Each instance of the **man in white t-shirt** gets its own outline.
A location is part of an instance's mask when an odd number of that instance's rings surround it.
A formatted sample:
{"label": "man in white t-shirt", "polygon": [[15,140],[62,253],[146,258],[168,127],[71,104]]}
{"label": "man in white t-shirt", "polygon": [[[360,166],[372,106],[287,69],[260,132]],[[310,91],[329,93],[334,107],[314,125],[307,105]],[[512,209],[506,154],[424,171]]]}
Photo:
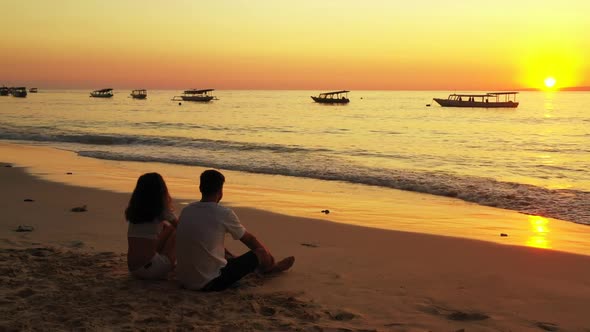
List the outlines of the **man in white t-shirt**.
{"label": "man in white t-shirt", "polygon": [[[223,185],[226,179],[221,173],[215,170],[205,170],[200,177],[200,189],[202,196],[201,201],[192,203],[183,209],[179,219],[176,242],[177,263],[176,270],[177,277],[183,286],[189,289],[209,291],[220,291],[225,289],[248,274],[257,270],[262,273],[282,272],[288,269],[294,264],[294,257],[290,256],[277,263],[271,254],[255,236],[246,230],[232,210],[218,204],[223,196]],[[251,250],[241,256],[235,258],[225,248],[224,242],[226,233],[230,234],[234,240],[239,240]]]}

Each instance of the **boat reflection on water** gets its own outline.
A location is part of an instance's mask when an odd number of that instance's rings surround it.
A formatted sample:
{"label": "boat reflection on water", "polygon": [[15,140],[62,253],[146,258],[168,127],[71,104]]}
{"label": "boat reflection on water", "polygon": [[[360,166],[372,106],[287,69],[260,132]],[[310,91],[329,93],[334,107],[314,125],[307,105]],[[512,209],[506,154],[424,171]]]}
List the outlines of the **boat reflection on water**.
{"label": "boat reflection on water", "polygon": [[526,242],[526,245],[530,247],[540,248],[547,249],[551,248],[551,244],[547,236],[550,231],[549,228],[549,219],[539,216],[529,216],[529,220],[531,233]]}

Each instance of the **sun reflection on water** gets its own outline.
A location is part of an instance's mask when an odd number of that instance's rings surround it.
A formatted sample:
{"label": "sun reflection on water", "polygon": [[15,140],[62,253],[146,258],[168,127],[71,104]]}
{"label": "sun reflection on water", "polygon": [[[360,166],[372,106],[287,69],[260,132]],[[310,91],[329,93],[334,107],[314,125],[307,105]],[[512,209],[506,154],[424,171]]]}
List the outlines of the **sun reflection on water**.
{"label": "sun reflection on water", "polygon": [[552,113],[554,109],[554,102],[555,92],[553,91],[548,91],[545,93],[544,108],[544,117],[546,118],[550,118],[552,117]]}
{"label": "sun reflection on water", "polygon": [[546,235],[550,232],[548,227],[549,221],[548,219],[540,216],[529,216],[529,220],[532,234],[529,237],[526,242],[526,245],[531,247],[549,249],[547,248],[551,248],[550,243]]}

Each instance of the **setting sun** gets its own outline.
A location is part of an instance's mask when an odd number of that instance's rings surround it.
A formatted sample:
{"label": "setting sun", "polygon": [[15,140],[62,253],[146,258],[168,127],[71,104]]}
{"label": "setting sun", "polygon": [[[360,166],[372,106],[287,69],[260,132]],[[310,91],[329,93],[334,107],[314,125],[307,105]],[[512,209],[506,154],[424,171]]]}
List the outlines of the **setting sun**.
{"label": "setting sun", "polygon": [[555,78],[551,77],[547,77],[544,81],[546,87],[549,88],[553,88],[555,86],[556,82]]}

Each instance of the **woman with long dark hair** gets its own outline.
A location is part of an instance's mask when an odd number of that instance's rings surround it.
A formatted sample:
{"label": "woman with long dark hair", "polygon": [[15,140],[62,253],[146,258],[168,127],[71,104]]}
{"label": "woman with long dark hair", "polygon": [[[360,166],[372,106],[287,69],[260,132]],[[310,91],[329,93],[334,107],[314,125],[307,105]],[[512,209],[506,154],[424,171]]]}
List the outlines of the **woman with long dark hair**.
{"label": "woman with long dark hair", "polygon": [[176,231],[177,219],[173,212],[171,200],[166,184],[159,173],[147,173],[139,177],[125,213],[126,218],[129,224],[128,231],[128,268],[132,275],[141,279],[161,279],[166,278],[168,273],[174,268],[176,260],[175,248],[176,244]]}

